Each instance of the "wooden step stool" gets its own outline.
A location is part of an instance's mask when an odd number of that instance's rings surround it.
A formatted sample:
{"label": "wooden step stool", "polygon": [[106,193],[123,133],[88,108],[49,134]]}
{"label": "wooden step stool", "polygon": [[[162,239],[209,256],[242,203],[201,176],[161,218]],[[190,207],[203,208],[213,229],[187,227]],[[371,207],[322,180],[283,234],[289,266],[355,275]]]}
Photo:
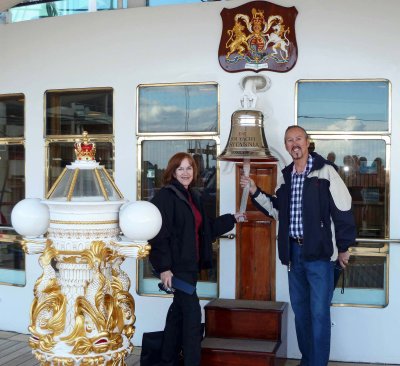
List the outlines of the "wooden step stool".
{"label": "wooden step stool", "polygon": [[205,338],[202,343],[202,366],[275,366],[284,364],[287,352],[287,303],[266,301],[225,299],[215,299],[205,306]]}

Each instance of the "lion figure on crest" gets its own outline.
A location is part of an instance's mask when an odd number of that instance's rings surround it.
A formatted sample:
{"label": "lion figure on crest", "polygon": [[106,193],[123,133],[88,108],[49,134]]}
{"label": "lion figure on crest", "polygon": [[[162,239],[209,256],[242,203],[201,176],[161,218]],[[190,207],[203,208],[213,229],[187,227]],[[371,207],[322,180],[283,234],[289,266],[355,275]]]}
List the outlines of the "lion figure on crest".
{"label": "lion figure on crest", "polygon": [[247,37],[244,32],[245,26],[241,24],[237,19],[234,26],[231,30],[226,31],[230,37],[226,43],[226,48],[230,48],[226,55],[227,60],[231,54],[237,52],[240,56],[244,56],[244,52],[248,50],[249,48],[247,41]]}

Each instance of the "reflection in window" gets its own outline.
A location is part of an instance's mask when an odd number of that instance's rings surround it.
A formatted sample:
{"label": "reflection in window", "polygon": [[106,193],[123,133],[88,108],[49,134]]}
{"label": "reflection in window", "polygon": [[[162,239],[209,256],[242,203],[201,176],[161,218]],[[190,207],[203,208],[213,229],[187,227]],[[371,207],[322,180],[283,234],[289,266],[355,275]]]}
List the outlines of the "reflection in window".
{"label": "reflection in window", "polygon": [[11,225],[11,212],[16,203],[25,198],[25,159],[24,136],[24,94],[13,94],[11,95],[0,95],[0,284],[6,284],[20,286],[25,286],[25,255],[16,234]]}
{"label": "reflection in window", "polygon": [[15,94],[11,95],[0,95],[0,226],[11,226],[11,222],[10,218],[12,209],[17,202],[24,198],[25,194],[25,162],[24,135],[24,98],[23,94]]}
{"label": "reflection in window", "polygon": [[[217,142],[219,130],[219,99],[218,85],[212,82],[208,83],[192,83],[139,85],[137,90],[138,114],[138,124],[137,131],[139,135],[138,155],[141,159],[139,163],[141,170],[138,193],[139,199],[151,200],[154,195],[162,186],[161,179],[170,157],[176,153],[181,151],[191,153],[198,165],[199,175],[196,180],[196,187],[202,192],[206,205],[207,214],[214,218],[218,211],[217,204],[217,163],[216,158],[219,147]],[[212,270],[201,271],[196,293],[201,297],[216,297],[218,293],[217,281],[218,277],[218,247],[214,245],[214,265]],[[152,276],[150,263],[147,259],[138,261],[138,286],[137,290],[139,294],[161,295],[157,286],[158,280]]]}
{"label": "reflection in window", "polygon": [[169,159],[173,155],[177,152],[187,152],[192,154],[197,164],[199,173],[197,179],[195,177],[195,186],[202,192],[211,197],[213,202],[212,207],[208,214],[215,218],[216,172],[216,152],[217,146],[215,140],[206,139],[202,140],[168,140],[164,141],[156,140],[147,140],[142,142],[141,199],[150,200],[162,186],[162,178]]}
{"label": "reflection in window", "polygon": [[153,7],[154,6],[168,5],[181,4],[193,3],[197,3],[205,1],[206,0],[147,0],[147,6]]}
{"label": "reflection in window", "polygon": [[342,305],[385,306],[388,300],[388,245],[384,240],[388,235],[389,212],[388,201],[389,175],[387,170],[389,158],[390,134],[390,101],[391,85],[388,80],[302,80],[297,83],[297,123],[311,133],[316,133],[311,137],[315,146],[315,151],[336,165],[339,174],[348,188],[352,198],[353,209],[357,230],[357,242],[351,249],[352,254],[350,264],[343,273],[345,292],[341,293],[342,280],[340,280],[334,294],[333,303]]}
{"label": "reflection in window", "polygon": [[[384,238],[388,235],[387,228],[388,216],[387,218],[388,204],[386,178],[387,142],[377,136],[375,139],[355,138],[339,139],[325,138],[313,138],[315,146],[315,151],[332,162],[337,166],[339,174],[347,186],[352,197],[353,210],[357,228],[357,238]],[[349,266],[343,271],[345,291],[341,294],[342,278],[338,282],[333,299],[333,304],[385,306],[387,302],[387,255],[376,255],[375,252],[386,252],[385,243],[358,242],[355,247],[361,254],[365,248],[373,251],[359,256],[357,251],[352,254]]]}
{"label": "reflection in window", "polygon": [[58,136],[73,135],[81,135],[83,131],[87,130],[90,136],[97,134],[113,134],[113,94],[112,89],[108,88],[103,89],[76,90],[50,91],[46,92],[46,132],[47,136],[52,135]]}
{"label": "reflection in window", "polygon": [[16,235],[15,231],[11,229],[1,229],[0,244],[0,285],[24,286],[26,284],[25,267],[25,254],[22,249],[20,237]]}
{"label": "reflection in window", "polygon": [[14,95],[6,95],[0,96],[0,138],[24,137],[24,94],[16,94]]}
{"label": "reflection in window", "polygon": [[[53,141],[48,144],[48,175],[46,191],[48,191],[53,185],[64,169],[66,165],[68,165],[76,159],[74,151],[74,142],[72,141]],[[112,176],[114,166],[113,155],[113,146],[112,142],[103,141],[99,141],[93,138],[92,141],[96,143],[96,161],[105,167],[110,175]]]}
{"label": "reflection in window", "polygon": [[353,207],[357,228],[357,236],[367,238],[384,238],[388,233],[386,232],[387,224],[387,213],[386,163],[386,141],[381,139],[352,139],[313,139],[315,146],[315,151],[324,157],[336,164],[339,173],[349,190],[353,201]]}
{"label": "reflection in window", "polygon": [[[90,11],[97,11],[118,9],[119,4],[119,0],[53,0],[55,1],[47,0],[34,0],[29,5],[26,1],[19,4],[10,9],[11,22],[16,22],[36,19],[82,13]],[[127,8],[127,0],[122,0],[122,8]]]}
{"label": "reflection in window", "polygon": [[193,132],[216,133],[218,128],[218,89],[217,84],[213,83],[207,84],[198,84],[150,86],[142,85],[138,87],[138,102],[139,118],[138,133]]}
{"label": "reflection in window", "polygon": [[[217,187],[217,163],[216,159],[217,153],[217,145],[215,140],[211,139],[186,140],[146,140],[142,142],[141,179],[141,199],[150,200],[162,186],[162,177],[168,162],[169,158],[177,152],[183,151],[192,154],[197,164],[199,172],[195,186],[202,193],[206,208],[209,217],[215,217],[217,209],[216,195]],[[216,296],[217,292],[216,281],[217,283],[217,271],[218,263],[217,250],[213,251],[213,268],[209,270],[203,270],[200,274],[198,289],[199,296]],[[139,293],[144,294],[159,294],[157,283],[160,282],[152,277],[151,266],[148,259],[140,261],[139,270],[140,277],[139,286]]]}
{"label": "reflection in window", "polygon": [[46,100],[46,114],[45,118],[46,124],[47,165],[46,188],[46,193],[50,189],[55,181],[64,169],[65,166],[76,160],[74,152],[74,143],[76,138],[81,138],[84,131],[87,131],[90,140],[96,143],[96,160],[107,169],[109,174],[112,176],[114,166],[113,155],[113,90],[110,88],[96,88],[94,89],[79,89],[47,91],[45,96]]}
{"label": "reflection in window", "polygon": [[[119,0],[96,0],[96,7],[97,11],[108,10],[118,9],[118,4]],[[122,0],[122,8],[126,8],[127,6],[127,0]]]}
{"label": "reflection in window", "polygon": [[11,212],[15,204],[24,198],[25,194],[25,150],[23,145],[4,145],[0,144],[0,226],[11,226]]}
{"label": "reflection in window", "polygon": [[379,255],[381,256],[371,255],[366,256],[358,255],[354,255],[350,257],[349,266],[341,274],[344,278],[345,291],[341,294],[342,277],[339,279],[332,302],[334,304],[368,305],[383,306],[387,305],[387,284],[388,266],[387,255]]}
{"label": "reflection in window", "polygon": [[312,81],[302,80],[297,83],[297,122],[308,131],[343,132],[356,131],[360,132],[371,131],[388,131],[389,125],[389,102],[390,84],[388,80],[358,81],[353,80],[347,81]]}
{"label": "reflection in window", "polygon": [[36,1],[32,4],[27,4],[22,2],[10,9],[11,19],[12,22],[16,22],[50,17],[67,15],[80,13],[88,11],[88,0],[58,0],[54,1],[45,0],[41,1]]}

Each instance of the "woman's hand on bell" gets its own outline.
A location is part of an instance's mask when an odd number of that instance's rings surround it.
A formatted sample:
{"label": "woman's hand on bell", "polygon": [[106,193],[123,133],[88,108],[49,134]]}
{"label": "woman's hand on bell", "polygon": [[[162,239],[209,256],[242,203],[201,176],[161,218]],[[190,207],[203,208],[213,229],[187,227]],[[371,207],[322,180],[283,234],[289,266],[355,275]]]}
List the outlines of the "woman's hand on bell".
{"label": "woman's hand on bell", "polygon": [[234,214],[236,221],[237,222],[243,222],[247,221],[246,213],[238,212]]}

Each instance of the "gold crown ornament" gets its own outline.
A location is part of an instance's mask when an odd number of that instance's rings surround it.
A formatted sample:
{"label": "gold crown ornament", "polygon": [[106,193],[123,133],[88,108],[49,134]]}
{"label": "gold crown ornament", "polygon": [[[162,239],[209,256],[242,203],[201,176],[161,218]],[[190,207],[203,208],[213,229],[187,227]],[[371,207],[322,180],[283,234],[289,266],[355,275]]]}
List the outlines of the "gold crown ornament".
{"label": "gold crown ornament", "polygon": [[81,161],[95,161],[96,145],[94,142],[90,142],[90,140],[88,137],[88,133],[87,131],[83,131],[82,135],[82,139],[77,139],[75,140],[74,149],[75,147],[76,160]]}

